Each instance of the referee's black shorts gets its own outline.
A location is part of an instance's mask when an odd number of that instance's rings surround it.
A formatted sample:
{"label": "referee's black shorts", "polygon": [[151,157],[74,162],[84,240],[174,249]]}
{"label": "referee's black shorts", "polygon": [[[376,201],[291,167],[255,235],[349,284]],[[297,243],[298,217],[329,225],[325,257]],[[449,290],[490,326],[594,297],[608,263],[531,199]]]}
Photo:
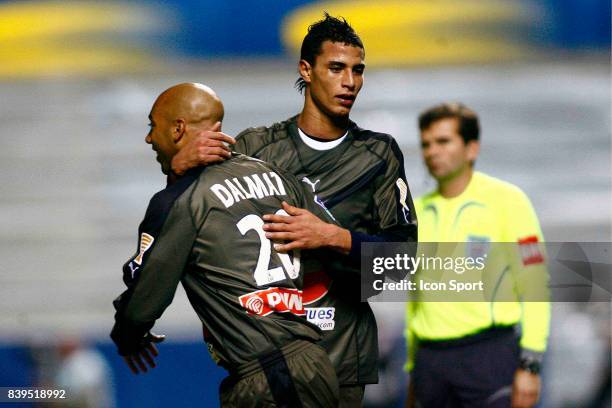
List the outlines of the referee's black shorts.
{"label": "referee's black shorts", "polygon": [[481,332],[477,335],[449,341],[420,343],[415,358],[415,367],[411,374],[414,387],[417,407],[430,408],[510,408],[513,378],[518,366],[520,354],[519,339],[513,327],[498,327]]}
{"label": "referee's black shorts", "polygon": [[336,374],[328,355],[322,347],[308,341],[296,340],[276,351],[240,367],[223,380],[220,387],[220,402],[222,407],[227,408],[231,407],[242,408],[254,407],[318,408],[337,407],[339,402],[339,388]]}

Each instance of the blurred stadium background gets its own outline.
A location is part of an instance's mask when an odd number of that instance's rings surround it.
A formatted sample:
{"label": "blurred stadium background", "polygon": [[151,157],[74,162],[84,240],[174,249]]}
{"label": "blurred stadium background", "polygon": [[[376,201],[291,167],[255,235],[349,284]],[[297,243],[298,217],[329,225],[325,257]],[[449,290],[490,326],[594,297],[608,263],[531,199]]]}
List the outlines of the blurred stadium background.
{"label": "blurred stadium background", "polygon": [[[293,89],[299,45],[309,23],[321,17],[323,10],[346,17],[361,35],[366,47],[367,78],[352,118],[362,126],[393,134],[404,152],[407,176],[415,197],[433,187],[420,161],[416,120],[419,110],[445,100],[463,101],[482,115],[483,149],[477,168],[520,185],[532,199],[548,241],[611,242],[610,0],[433,0],[379,1],[239,0],[95,1],[0,1],[0,157],[2,161],[0,211],[0,386],[63,385],[74,395],[82,391],[95,401],[73,400],[75,406],[218,406],[217,386],[225,371],[213,365],[202,343],[200,326],[181,289],[156,328],[169,336],[161,348],[158,370],[134,378],[116,355],[107,335],[113,322],[112,299],[123,290],[120,267],[136,248],[136,228],[153,193],[164,187],[164,179],[145,140],[148,109],[159,92],[177,82],[198,81],[214,87],[226,105],[225,131],[233,135],[249,126],[269,124],[299,112],[303,98]],[[610,379],[610,303],[596,304],[555,304],[550,345],[544,376],[543,407],[587,407],[600,385]],[[396,407],[404,394],[403,304],[376,303],[384,365],[381,384],[366,391],[369,406]]]}

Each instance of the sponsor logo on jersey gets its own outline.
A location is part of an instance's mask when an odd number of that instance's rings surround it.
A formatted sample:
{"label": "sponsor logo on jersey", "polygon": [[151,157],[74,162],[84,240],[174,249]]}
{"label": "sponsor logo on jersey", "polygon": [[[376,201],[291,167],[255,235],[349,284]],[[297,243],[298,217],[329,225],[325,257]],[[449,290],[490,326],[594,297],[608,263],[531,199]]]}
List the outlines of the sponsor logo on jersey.
{"label": "sponsor logo on jersey", "polygon": [[331,278],[323,271],[319,271],[317,272],[309,273],[304,275],[303,290],[303,304],[308,305],[322,299],[328,293],[332,283]]}
{"label": "sponsor logo on jersey", "polygon": [[474,259],[479,258],[485,258],[490,250],[491,242],[490,238],[486,236],[469,235],[467,238],[466,247],[466,256]]}
{"label": "sponsor logo on jersey", "polygon": [[256,291],[243,295],[238,298],[241,305],[250,314],[262,316],[266,316],[274,312],[281,313],[288,312],[302,317],[305,313],[303,306],[303,294],[300,290],[292,288],[284,288],[274,287]]}
{"label": "sponsor logo on jersey", "polygon": [[145,253],[152,245],[154,241],[154,237],[146,233],[142,233],[140,238],[139,251],[139,252],[135,259],[132,261],[138,265],[142,265],[142,260]]}
{"label": "sponsor logo on jersey", "polygon": [[408,187],[404,180],[399,177],[396,182],[396,185],[399,191],[400,196],[399,199],[402,208],[402,212],[405,219],[405,222],[410,223],[409,219],[410,211],[409,207],[407,203],[408,191]]}
{"label": "sponsor logo on jersey", "polygon": [[533,235],[518,240],[519,248],[522,260],[523,265],[526,266],[536,264],[540,264],[544,262],[544,257],[540,250],[540,248],[537,236]]}
{"label": "sponsor logo on jersey", "polygon": [[301,181],[309,185],[312,189],[312,191],[314,195],[314,202],[322,208],[332,220],[336,221],[336,219],[335,218],[327,208],[324,202],[316,193],[316,184],[320,182],[320,179],[318,179],[313,183],[309,178],[304,176]]}
{"label": "sponsor logo on jersey", "polygon": [[316,184],[320,182],[320,179],[317,179],[314,183],[310,181],[307,177],[303,177],[302,180],[304,182],[310,185],[312,189],[312,192],[315,193],[316,191]]}
{"label": "sponsor logo on jersey", "polygon": [[321,330],[325,331],[329,331],[334,329],[335,325],[335,307],[314,307],[312,308],[305,308],[306,313],[306,317],[308,321],[318,326]]}

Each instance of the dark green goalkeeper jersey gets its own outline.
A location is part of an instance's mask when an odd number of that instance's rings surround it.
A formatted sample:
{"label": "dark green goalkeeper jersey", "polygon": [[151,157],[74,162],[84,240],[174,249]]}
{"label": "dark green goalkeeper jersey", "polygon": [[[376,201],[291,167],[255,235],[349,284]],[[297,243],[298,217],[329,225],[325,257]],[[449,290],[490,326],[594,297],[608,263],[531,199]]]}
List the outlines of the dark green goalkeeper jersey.
{"label": "dark green goalkeeper jersey", "polygon": [[[332,267],[325,268],[327,273],[308,274],[305,278],[304,301],[308,320],[321,328],[324,337],[321,344],[326,348],[335,367],[341,385],[375,383],[378,379],[377,363],[378,353],[376,320],[368,303],[360,301],[359,251],[361,242],[396,242],[417,241],[416,218],[411,196],[405,179],[403,156],[396,142],[391,136],[362,129],[351,123],[344,139],[332,149],[322,150],[307,144],[297,131],[297,116],[285,121],[271,126],[247,129],[237,136],[236,151],[264,160],[292,173],[315,193],[316,200],[325,206],[339,224],[351,232],[352,246],[350,257],[337,256]],[[338,269],[338,260],[344,264]]]}
{"label": "dark green goalkeeper jersey", "polygon": [[226,368],[232,369],[297,339],[316,341],[321,338],[319,329],[304,318],[305,312],[302,301],[303,271],[310,268],[309,251],[278,254],[264,234],[262,215],[280,212],[282,200],[299,207],[305,207],[324,219],[326,215],[300,182],[276,167],[236,153],[230,160],[203,168],[194,169],[152,198],[140,227],[137,253],[124,265],[123,272],[128,289],[115,300],[116,322],[111,335],[123,355],[136,351],[140,341],[171,302],[178,284],[182,283],[193,307],[203,323],[206,340]]}

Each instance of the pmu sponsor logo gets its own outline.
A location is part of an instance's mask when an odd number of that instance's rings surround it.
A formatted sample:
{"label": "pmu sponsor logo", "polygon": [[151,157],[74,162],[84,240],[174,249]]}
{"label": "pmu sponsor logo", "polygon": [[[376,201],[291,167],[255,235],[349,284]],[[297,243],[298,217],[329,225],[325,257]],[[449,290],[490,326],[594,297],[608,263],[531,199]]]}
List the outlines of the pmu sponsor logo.
{"label": "pmu sponsor logo", "polygon": [[274,287],[253,292],[240,296],[239,299],[240,304],[246,309],[248,313],[261,316],[266,316],[273,312],[282,313],[288,312],[302,317],[305,313],[303,305],[302,291],[298,290],[299,289]]}
{"label": "pmu sponsor logo", "polygon": [[323,271],[309,273],[304,276],[303,289],[303,303],[307,305],[314,303],[324,298],[329,292],[332,282],[331,278]]}
{"label": "pmu sponsor logo", "polygon": [[318,326],[321,330],[325,331],[329,331],[334,329],[335,325],[335,307],[314,307],[312,308],[305,308],[306,313],[306,317],[308,321]]}

